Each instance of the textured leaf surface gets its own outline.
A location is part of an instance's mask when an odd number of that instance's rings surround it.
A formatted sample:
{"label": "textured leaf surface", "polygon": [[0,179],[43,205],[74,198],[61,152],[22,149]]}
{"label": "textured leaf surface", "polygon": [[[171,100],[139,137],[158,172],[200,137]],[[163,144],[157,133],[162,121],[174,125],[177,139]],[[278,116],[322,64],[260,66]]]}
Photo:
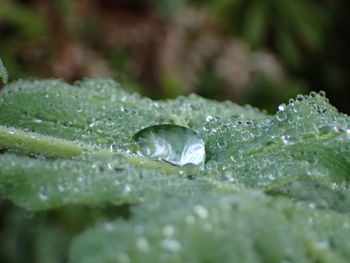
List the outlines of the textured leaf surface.
{"label": "textured leaf surface", "polygon": [[152,201],[162,195],[173,196],[190,196],[200,192],[204,192],[216,186],[207,178],[200,178],[196,180],[188,180],[185,171],[181,177],[162,168],[154,169],[133,166],[127,162],[126,158],[118,156],[107,158],[96,155],[88,155],[72,160],[43,160],[17,156],[12,154],[3,154],[0,159],[1,170],[0,177],[5,194],[18,204],[30,209],[45,209],[59,207],[64,205],[75,204],[97,205],[102,204],[134,204],[146,201]]}
{"label": "textured leaf surface", "polygon": [[[159,192],[182,194],[191,190],[192,184],[183,179],[200,171],[182,171],[172,166],[140,158],[129,163],[133,156],[128,153],[134,143],[132,137],[138,131],[150,124],[181,122],[196,127],[200,118],[205,123],[206,111],[212,109],[213,113],[222,111],[227,116],[247,116],[259,119],[264,118],[264,114],[249,107],[243,108],[231,103],[222,104],[208,101],[211,109],[203,110],[206,100],[195,96],[191,99],[181,98],[174,101],[155,102],[137,95],[132,95],[122,90],[116,82],[109,80],[87,80],[74,87],[57,80],[48,80],[44,81],[19,81],[8,86],[1,92],[0,103],[0,143],[2,147],[18,154],[0,154],[0,175],[3,191],[18,204],[30,209],[52,208],[71,203],[99,203],[103,201],[118,203],[137,203],[146,195],[152,196]],[[125,168],[108,168],[111,156],[117,151],[127,158],[116,158]],[[84,152],[86,151],[99,153],[97,157],[69,159]],[[201,189],[201,183],[197,179],[195,190]],[[30,158],[21,155],[29,153],[39,158]],[[207,178],[199,178],[207,185],[211,184]],[[62,157],[67,159],[47,159],[44,157]],[[48,192],[51,197],[39,193]],[[89,186],[94,188],[89,190]]]}
{"label": "textured leaf surface", "polygon": [[[17,205],[29,210],[48,210],[71,206],[123,206],[132,207],[130,218],[98,225],[77,238],[71,251],[71,262],[308,262],[346,262],[348,251],[350,192],[348,188],[350,176],[350,119],[329,104],[323,93],[297,97],[286,105],[281,103],[275,117],[248,106],[242,107],[229,102],[214,102],[195,95],[164,101],[153,101],[125,91],[113,80],[90,79],[70,85],[58,80],[20,81],[7,85],[0,93],[0,191]],[[178,167],[131,152],[135,149],[134,134],[147,127],[160,124],[174,124],[192,128],[206,144],[206,163],[204,169],[193,166]]]}

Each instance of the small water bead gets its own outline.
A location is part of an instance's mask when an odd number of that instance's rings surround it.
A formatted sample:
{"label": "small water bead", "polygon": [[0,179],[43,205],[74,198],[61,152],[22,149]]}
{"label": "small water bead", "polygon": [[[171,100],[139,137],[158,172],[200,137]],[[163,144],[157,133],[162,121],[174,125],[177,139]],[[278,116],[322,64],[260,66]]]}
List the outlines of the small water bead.
{"label": "small water bead", "polygon": [[285,121],[287,118],[287,113],[284,111],[279,111],[276,115],[276,120],[280,122]]}
{"label": "small water bead", "polygon": [[325,98],[326,96],[326,92],[322,90],[321,91],[320,90],[318,94],[322,97]]}
{"label": "small water bead", "polygon": [[311,91],[309,95],[311,98],[315,98],[317,94],[315,91]]}
{"label": "small water bead", "polygon": [[227,142],[225,141],[221,141],[217,143],[217,144],[219,148],[224,148],[227,144]]}
{"label": "small water bead", "polygon": [[224,172],[224,177],[226,181],[230,183],[234,183],[235,181],[235,180],[232,173],[228,171]]}
{"label": "small water bead", "polygon": [[214,160],[209,160],[206,164],[205,168],[209,170],[214,170],[218,169],[218,163]]}
{"label": "small water bead", "polygon": [[207,210],[204,206],[200,205],[196,205],[194,208],[194,211],[197,216],[203,219],[207,218],[209,214]]}
{"label": "small water bead", "polygon": [[296,97],[296,100],[300,102],[304,100],[305,98],[305,96],[300,94],[299,93]]}
{"label": "small water bead", "polygon": [[39,192],[39,197],[42,201],[46,201],[49,200],[49,193],[47,188],[46,187],[42,187]]}
{"label": "small water bead", "polygon": [[171,237],[170,236],[174,235],[175,231],[175,229],[173,225],[166,225],[162,230],[162,234],[167,237]]}
{"label": "small water bead", "polygon": [[181,244],[176,240],[171,238],[167,238],[162,241],[162,247],[167,250],[171,252],[178,252],[181,248]]}
{"label": "small water bead", "polygon": [[290,145],[295,143],[295,140],[293,140],[293,137],[289,135],[283,135],[281,138],[284,145]]}
{"label": "small water bead", "polygon": [[126,184],[123,189],[123,194],[125,194],[125,195],[130,193],[131,191],[131,186],[128,184]]}
{"label": "small water bead", "polygon": [[58,186],[58,190],[61,192],[65,191],[65,187],[63,185],[59,184]]}
{"label": "small water bead", "polygon": [[140,251],[144,251],[144,252],[149,250],[149,246],[148,242],[146,238],[142,236],[143,237],[138,237],[136,241],[136,245],[137,247]]}
{"label": "small water bead", "polygon": [[282,105],[281,103],[278,107],[278,110],[281,111],[285,111],[286,109],[286,105],[284,102]]}
{"label": "small water bead", "polygon": [[215,119],[216,118],[211,115],[209,115],[206,117],[206,121],[209,122]]}

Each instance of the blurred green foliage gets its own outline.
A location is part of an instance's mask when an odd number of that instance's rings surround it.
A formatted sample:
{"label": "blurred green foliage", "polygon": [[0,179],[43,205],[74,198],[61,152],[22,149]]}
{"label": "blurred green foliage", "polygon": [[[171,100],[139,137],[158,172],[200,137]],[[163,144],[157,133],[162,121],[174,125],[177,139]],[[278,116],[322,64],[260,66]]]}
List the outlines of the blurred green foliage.
{"label": "blurred green foliage", "polygon": [[[24,77],[61,77],[71,82],[84,76],[114,77],[126,86],[155,98],[173,97],[183,93],[195,92],[211,98],[220,99],[232,99],[242,103],[250,103],[270,110],[276,108],[277,103],[298,93],[310,90],[326,90],[331,100],[341,111],[350,112],[346,98],[350,95],[347,87],[350,83],[349,74],[349,61],[347,53],[349,28],[348,8],[345,0],[326,1],[306,0],[202,0],[179,0],[116,1],[102,0],[73,1],[63,0],[48,1],[34,0],[2,0],[0,8],[0,54],[8,67],[13,79]],[[188,16],[186,10],[205,11],[216,25],[216,35],[205,35],[222,40],[228,44],[232,38],[240,40],[248,46],[248,52],[269,51],[277,58],[287,78],[280,81],[268,75],[254,76],[242,86],[243,92],[237,92],[237,87],[226,81],[215,69],[217,54],[209,55],[204,62],[208,64],[199,68],[193,68],[195,82],[187,84],[194,88],[188,90],[177,72],[162,72],[163,64],[156,64],[160,61],[172,62],[162,50],[173,49],[174,57],[189,57],[185,52],[179,52],[176,47],[164,47],[164,41],[173,31],[178,32],[183,41],[190,44],[183,48],[191,53],[197,36],[196,30],[200,32],[205,31],[196,24],[200,18]],[[187,36],[176,24],[192,19],[192,25],[184,30],[193,32],[191,41],[186,40]],[[182,60],[177,68],[185,67],[186,60]]]}
{"label": "blurred green foliage", "polygon": [[329,15],[326,11],[325,7],[311,0],[295,0],[291,1],[287,0],[268,0],[264,1],[258,0],[208,0],[202,1],[192,0],[192,2],[206,4],[228,32],[239,36],[250,44],[253,49],[257,49],[263,47],[273,48],[289,66],[300,67],[302,62],[302,47],[306,48],[312,51],[318,50],[322,47],[329,19]]}

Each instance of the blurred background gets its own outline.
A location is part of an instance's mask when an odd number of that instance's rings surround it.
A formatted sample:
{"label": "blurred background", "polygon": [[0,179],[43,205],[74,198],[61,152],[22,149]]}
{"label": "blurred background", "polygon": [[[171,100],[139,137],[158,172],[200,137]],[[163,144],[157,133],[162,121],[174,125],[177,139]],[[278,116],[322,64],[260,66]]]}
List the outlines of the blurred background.
{"label": "blurred background", "polygon": [[300,93],[306,93],[312,90],[325,90],[333,105],[344,112],[350,113],[349,97],[350,67],[348,48],[350,44],[350,9],[345,0],[77,0],[0,0],[0,54],[10,73],[11,80],[29,77],[47,78],[52,77],[62,78],[69,82],[88,76],[111,77],[122,83],[125,88],[157,99],[173,97],[194,92],[206,97],[221,100],[228,99],[240,103],[246,103],[275,112],[277,105]]}
{"label": "blurred background", "polygon": [[[10,74],[10,80],[32,77],[41,78],[60,77],[71,83],[86,76],[110,77],[119,81],[127,89],[138,92],[156,99],[169,98],[194,92],[208,98],[220,100],[228,99],[241,104],[248,103],[274,113],[278,105],[299,93],[307,93],[312,90],[325,90],[332,104],[344,113],[350,113],[350,56],[348,50],[350,46],[350,10],[346,0],[75,0],[0,0],[0,55]],[[119,216],[127,216],[127,212],[105,208],[74,207],[34,214],[17,208],[0,195],[0,262],[20,263],[25,262],[47,263],[66,262],[67,247],[72,237],[104,216],[115,218],[114,212]]]}

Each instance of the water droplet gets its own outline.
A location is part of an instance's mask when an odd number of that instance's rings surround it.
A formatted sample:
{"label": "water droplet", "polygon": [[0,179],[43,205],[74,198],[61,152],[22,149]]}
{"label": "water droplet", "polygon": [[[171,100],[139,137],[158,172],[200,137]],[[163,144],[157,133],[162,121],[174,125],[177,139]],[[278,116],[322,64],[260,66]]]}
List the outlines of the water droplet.
{"label": "water droplet", "polygon": [[279,121],[281,122],[287,119],[287,115],[285,111],[280,111],[276,114],[276,118],[278,122]]}
{"label": "water droplet", "polygon": [[224,177],[226,181],[230,183],[234,183],[235,181],[234,177],[233,177],[232,173],[227,171],[227,172],[224,173]]}
{"label": "water droplet", "polygon": [[201,219],[207,218],[209,213],[208,212],[204,206],[200,205],[197,205],[194,207],[194,211],[198,217],[203,218]]}
{"label": "water droplet", "polygon": [[161,125],[156,125],[148,127],[135,134],[133,138],[138,144],[138,149],[143,155],[162,160],[178,166],[183,166],[187,164],[203,165],[205,160],[205,150],[204,141],[192,130],[188,128],[176,125],[168,124]]}
{"label": "water droplet", "polygon": [[311,96],[309,97],[315,98],[317,94],[315,91],[311,91],[309,95]]}
{"label": "water droplet", "polygon": [[38,123],[42,123],[42,120],[38,119],[37,119],[33,122]]}
{"label": "water droplet", "polygon": [[206,118],[206,121],[209,122],[215,119],[214,118],[212,115],[208,115]]}
{"label": "water droplet", "polygon": [[295,143],[293,139],[290,135],[283,135],[281,138],[284,145],[290,145],[294,143]]}
{"label": "water droplet", "polygon": [[210,170],[214,170],[218,168],[218,164],[215,160],[211,160],[209,161],[208,161],[206,165],[206,169]]}
{"label": "water droplet", "polygon": [[217,143],[218,147],[221,148],[225,147],[227,144],[227,142],[225,141],[221,141]]}
{"label": "water droplet", "polygon": [[162,243],[163,248],[171,252],[178,252],[180,250],[181,246],[181,244],[176,240],[171,238],[167,238],[163,240]]}
{"label": "water droplet", "polygon": [[123,194],[128,194],[131,190],[131,186],[128,184],[126,184],[123,189]]}
{"label": "water droplet", "polygon": [[278,107],[278,110],[281,111],[287,110],[286,109],[286,104],[282,103],[284,104],[280,104]]}
{"label": "water droplet", "polygon": [[174,226],[172,225],[166,225],[162,230],[163,235],[167,237],[169,237],[173,235],[175,231]]}
{"label": "water droplet", "polygon": [[149,245],[147,239],[144,237],[138,237],[136,241],[136,245],[139,250],[142,251],[148,251],[149,249]]}
{"label": "water droplet", "polygon": [[45,187],[41,189],[39,193],[39,198],[43,201],[47,201],[49,199],[49,195],[47,190]]}

